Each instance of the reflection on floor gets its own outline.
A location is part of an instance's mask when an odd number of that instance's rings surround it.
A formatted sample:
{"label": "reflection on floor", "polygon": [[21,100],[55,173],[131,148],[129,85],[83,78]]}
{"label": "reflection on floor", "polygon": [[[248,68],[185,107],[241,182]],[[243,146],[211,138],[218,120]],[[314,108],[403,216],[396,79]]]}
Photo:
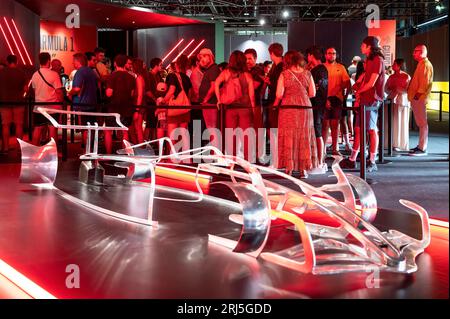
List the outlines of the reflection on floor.
{"label": "reflection on floor", "polygon": [[[208,242],[208,233],[234,238],[239,235],[240,227],[228,220],[229,214],[240,212],[232,205],[224,205],[208,199],[198,202],[182,203],[157,201],[155,218],[160,222],[158,229],[123,222],[97,214],[68,202],[51,190],[38,190],[27,185],[18,184],[19,165],[1,165],[0,204],[0,259],[57,298],[356,298],[448,298],[448,228],[433,226],[433,236],[431,244],[425,253],[418,258],[419,271],[412,275],[381,273],[375,286],[368,284],[368,277],[376,274],[366,273],[321,276],[307,275],[288,270],[245,255],[237,254]],[[56,185],[67,192],[77,193],[92,199],[101,204],[128,214],[145,215],[146,207],[140,203],[145,197],[146,189],[142,186],[137,187],[123,186],[98,189],[81,185],[75,181],[76,172],[70,162],[61,167]],[[417,220],[411,215],[385,208],[384,201],[380,201],[381,210],[374,224],[383,229],[390,226],[419,237]],[[298,242],[298,238],[292,231],[280,227],[274,230],[267,246],[268,250],[278,250],[288,243]],[[67,288],[68,265],[76,265],[80,271],[80,287],[76,289]],[[188,193],[173,193],[167,189],[158,189],[159,196],[175,196],[179,198],[194,198]]]}

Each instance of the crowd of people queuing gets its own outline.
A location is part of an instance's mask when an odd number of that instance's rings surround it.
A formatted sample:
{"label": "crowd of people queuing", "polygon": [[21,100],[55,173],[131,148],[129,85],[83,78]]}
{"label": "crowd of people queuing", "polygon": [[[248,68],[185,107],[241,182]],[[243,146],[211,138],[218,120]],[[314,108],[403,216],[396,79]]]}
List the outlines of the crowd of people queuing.
{"label": "crowd of people queuing", "polygon": [[[313,45],[303,53],[291,50],[285,53],[282,44],[274,43],[269,46],[270,60],[261,64],[257,63],[257,50],[233,51],[227,63],[216,64],[213,52],[207,48],[202,48],[196,56],[181,55],[165,68],[161,58],[153,58],[148,66],[142,59],[119,54],[111,62],[105,56],[105,52],[101,47],[86,53],[78,53],[73,56],[74,72],[67,76],[59,60],[52,60],[49,53],[43,52],[39,55],[40,68],[28,79],[18,67],[17,57],[10,55],[0,70],[0,101],[23,101],[27,94],[33,94],[35,102],[72,102],[74,111],[120,113],[121,122],[129,128],[121,137],[137,144],[153,139],[168,136],[177,128],[189,129],[193,119],[202,120],[207,130],[218,129],[218,108],[227,106],[225,128],[254,128],[259,135],[267,129],[278,128],[277,134],[267,134],[271,143],[277,143],[278,152],[272,165],[290,174],[297,170],[304,179],[309,174],[325,173],[328,168],[325,162],[328,138],[331,131],[330,155],[340,155],[339,135],[349,156],[340,163],[343,168],[355,168],[359,151],[360,111],[347,111],[346,106],[358,107],[363,105],[372,108],[366,112],[369,154],[367,167],[370,173],[377,170],[376,159],[379,138],[377,125],[378,109],[386,97],[393,100],[393,138],[395,151],[409,151],[413,155],[426,155],[428,130],[426,112],[426,105],[430,95],[434,69],[427,57],[427,47],[418,44],[412,55],[418,64],[412,78],[406,72],[405,60],[398,58],[394,62],[391,69],[386,67],[383,54],[376,37],[368,36],[362,41],[361,51],[365,59],[355,56],[348,68],[338,62],[338,53],[335,47],[321,48]],[[10,125],[14,124],[16,137],[22,138],[26,106],[11,106],[0,104],[2,132],[2,154],[9,151]],[[40,114],[34,112],[32,144],[39,145],[50,137],[57,139],[57,130]],[[420,138],[418,146],[409,150],[409,111],[411,107],[420,132]],[[115,119],[102,121],[93,116],[82,116],[77,118],[80,124],[99,122],[99,125],[115,126]],[[104,131],[104,150],[109,154],[113,152],[114,131]],[[194,110],[175,108],[190,105],[218,106]],[[248,159],[249,140],[245,136],[242,156]],[[210,144],[220,147],[218,137],[211,134]],[[351,104],[347,102],[349,96],[355,98]],[[61,104],[48,106],[61,109]],[[231,152],[238,154],[235,147]],[[87,138],[84,131],[83,142]]]}

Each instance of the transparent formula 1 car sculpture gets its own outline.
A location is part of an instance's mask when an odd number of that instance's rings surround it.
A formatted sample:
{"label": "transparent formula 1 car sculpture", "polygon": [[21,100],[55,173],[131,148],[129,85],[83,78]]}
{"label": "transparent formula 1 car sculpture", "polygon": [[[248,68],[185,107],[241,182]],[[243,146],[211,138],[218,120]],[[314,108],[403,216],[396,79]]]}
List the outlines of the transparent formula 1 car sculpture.
{"label": "transparent formula 1 car sculpture", "polygon": [[[66,129],[87,129],[90,137],[94,131],[94,148],[88,144],[86,154],[81,156],[80,178],[83,182],[101,184],[103,177],[98,172],[88,178],[82,173],[93,169],[98,171],[102,161],[114,161],[118,167],[127,168],[128,174],[122,178],[126,184],[150,176],[147,219],[136,218],[102,208],[73,197],[56,189],[65,198],[103,214],[125,221],[156,227],[158,222],[153,219],[153,204],[155,199],[172,200],[168,198],[155,197],[156,183],[156,169],[172,166],[178,167],[194,177],[197,193],[197,201],[201,201],[204,196],[199,179],[226,175],[228,180],[211,183],[224,185],[232,190],[239,202],[242,214],[233,214],[228,217],[232,222],[242,225],[240,237],[237,241],[209,234],[209,242],[227,247],[237,253],[243,253],[302,273],[325,274],[365,271],[371,266],[385,272],[412,273],[418,269],[414,259],[430,244],[430,232],[427,212],[417,204],[406,200],[400,200],[401,204],[417,213],[422,223],[422,239],[415,239],[394,229],[382,233],[372,224],[377,212],[377,203],[373,191],[365,181],[354,175],[344,174],[339,165],[341,158],[336,157],[332,167],[337,183],[316,188],[303,181],[270,168],[251,164],[241,158],[225,154],[212,146],[177,152],[170,139],[165,138],[136,145],[124,141],[125,147],[114,155],[98,154],[98,130],[126,130],[121,123],[118,114],[94,114],[98,116],[115,116],[118,127],[100,127],[96,124],[84,126],[59,125],[49,114],[65,112],[38,107],[38,111],[48,118],[56,127]],[[20,141],[22,152],[21,182],[36,184],[42,183],[53,185],[57,170],[57,154],[55,141],[39,148]],[[277,252],[264,251],[273,221],[277,219],[296,226],[292,229],[300,235],[301,243]],[[334,222],[333,226],[318,222],[305,222],[304,217],[310,212],[323,216]],[[296,187],[290,188],[263,178],[266,173],[288,181]],[[344,199],[343,203],[331,196],[331,192],[341,192]],[[168,145],[171,155],[162,155],[163,145]],[[152,145],[159,145],[159,154],[153,152]],[[86,113],[68,111],[64,113],[82,115]]]}

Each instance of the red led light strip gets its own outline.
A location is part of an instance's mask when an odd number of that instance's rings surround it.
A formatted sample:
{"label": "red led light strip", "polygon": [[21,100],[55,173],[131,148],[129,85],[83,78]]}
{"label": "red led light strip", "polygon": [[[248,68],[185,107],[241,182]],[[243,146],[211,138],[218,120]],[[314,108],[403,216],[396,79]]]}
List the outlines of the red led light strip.
{"label": "red led light strip", "polygon": [[188,58],[190,58],[200,47],[205,41],[205,39],[204,39],[196,46],[198,47],[195,47],[193,51],[188,55]]}
{"label": "red led light strip", "polygon": [[56,299],[56,297],[51,294],[41,287],[19,272],[15,269],[0,259],[0,275],[4,276],[8,280],[19,288],[32,298],[37,299]]}
{"label": "red led light strip", "polygon": [[175,62],[188,48],[189,47],[190,47],[195,40],[196,39],[192,39],[189,43],[176,57],[172,62]]}
{"label": "red led light strip", "polygon": [[0,28],[3,35],[10,50],[11,54],[15,54],[14,53],[8,39],[2,26],[0,22]]}
{"label": "red led light strip", "polygon": [[184,40],[184,38],[182,38],[173,48],[162,60],[163,64],[164,62],[176,49],[177,48],[179,47]]}
{"label": "red led light strip", "polygon": [[18,51],[22,61],[24,65],[26,64],[25,60],[20,49],[12,32],[8,22],[5,16],[4,19],[4,20],[7,27],[11,36],[16,47]]}
{"label": "red led light strip", "polygon": [[27,57],[30,64],[31,65],[33,65],[33,63],[30,57],[27,49],[24,43],[20,33],[15,23],[14,19],[11,19],[13,25],[15,29],[21,43],[23,47]]}

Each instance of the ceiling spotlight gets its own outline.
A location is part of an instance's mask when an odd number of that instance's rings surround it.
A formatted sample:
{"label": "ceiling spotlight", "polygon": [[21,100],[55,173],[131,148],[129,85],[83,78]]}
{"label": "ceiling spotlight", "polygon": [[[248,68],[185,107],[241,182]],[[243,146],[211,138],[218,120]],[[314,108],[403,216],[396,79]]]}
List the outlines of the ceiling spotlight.
{"label": "ceiling spotlight", "polygon": [[247,19],[246,18],[245,23],[249,23],[249,20]]}
{"label": "ceiling spotlight", "polygon": [[289,16],[289,11],[288,10],[284,10],[282,13],[283,18],[288,18]]}
{"label": "ceiling spotlight", "polygon": [[224,23],[227,23],[227,20],[223,20]]}
{"label": "ceiling spotlight", "polygon": [[246,13],[245,11],[244,16],[249,16],[250,15],[247,11]]}
{"label": "ceiling spotlight", "polygon": [[436,5],[436,10],[439,12],[441,12],[444,8],[445,7],[439,4]]}
{"label": "ceiling spotlight", "polygon": [[106,20],[109,21],[111,19],[108,17],[106,17]]}
{"label": "ceiling spotlight", "polygon": [[262,26],[266,24],[266,22],[264,18],[263,18],[259,20],[260,25]]}
{"label": "ceiling spotlight", "polygon": [[214,17],[209,18],[212,20],[214,20]]}

